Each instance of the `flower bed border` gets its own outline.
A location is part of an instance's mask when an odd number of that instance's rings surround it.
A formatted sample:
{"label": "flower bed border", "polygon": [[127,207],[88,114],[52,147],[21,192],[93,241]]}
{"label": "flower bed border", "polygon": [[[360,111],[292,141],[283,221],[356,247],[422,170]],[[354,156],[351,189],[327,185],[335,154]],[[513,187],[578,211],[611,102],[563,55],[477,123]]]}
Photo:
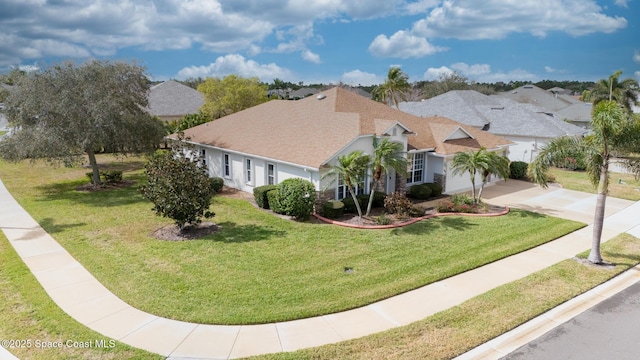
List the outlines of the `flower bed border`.
{"label": "flower bed border", "polygon": [[402,227],[410,225],[422,220],[442,216],[464,216],[487,217],[500,216],[508,214],[510,209],[507,205],[503,211],[496,213],[479,214],[475,213],[441,213],[431,214],[412,219],[405,222],[395,224],[383,225],[363,225],[346,223],[326,218],[314,212],[313,216],[322,221],[329,224],[359,229],[389,229]]}

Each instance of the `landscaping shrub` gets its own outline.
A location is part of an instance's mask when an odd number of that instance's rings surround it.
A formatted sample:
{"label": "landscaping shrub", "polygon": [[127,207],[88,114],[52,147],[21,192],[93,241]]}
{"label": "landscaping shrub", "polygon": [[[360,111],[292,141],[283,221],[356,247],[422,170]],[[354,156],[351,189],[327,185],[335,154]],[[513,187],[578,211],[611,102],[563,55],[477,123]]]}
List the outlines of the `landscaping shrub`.
{"label": "landscaping shrub", "polygon": [[223,189],[224,181],[222,178],[218,177],[212,177],[210,181],[211,181],[211,185],[215,193],[220,193],[222,190]]}
{"label": "landscaping shrub", "polygon": [[514,161],[510,163],[510,178],[513,179],[521,179],[525,177],[527,172],[528,166],[529,165],[525,162],[519,161]]}
{"label": "landscaping shrub", "polygon": [[414,199],[421,200],[426,200],[431,196],[432,192],[431,188],[425,184],[420,184],[418,185],[414,185],[410,187],[408,196]]}
{"label": "landscaping shrub", "polygon": [[435,183],[425,183],[424,185],[428,186],[431,190],[431,197],[436,197],[441,195],[443,190],[443,188],[441,184]]}
{"label": "landscaping shrub", "polygon": [[312,213],[316,195],[314,185],[309,181],[299,178],[291,178],[283,181],[277,185],[278,200],[282,209],[286,215],[292,216],[300,220],[305,220],[309,218]]}
{"label": "landscaping shrub", "polygon": [[[384,207],[384,200],[387,195],[385,193],[374,191],[374,196],[372,204],[372,208],[379,208]],[[358,213],[353,199],[350,195],[341,200],[345,204],[344,212],[349,213]],[[360,194],[356,195],[362,211],[365,212],[368,205],[369,198],[369,194]]]}
{"label": "landscaping shrub", "polygon": [[333,219],[338,218],[343,215],[345,206],[343,202],[339,200],[330,200],[323,204],[323,215],[328,218]]}
{"label": "landscaping shrub", "polygon": [[253,189],[253,192],[254,198],[258,206],[265,209],[269,209],[270,208],[268,199],[267,194],[268,192],[277,188],[277,186],[275,185],[263,185],[265,186],[260,186]]}
{"label": "landscaping shrub", "polygon": [[[372,204],[372,208],[379,208],[384,207],[384,200],[386,196],[386,194],[382,192],[375,191],[374,194],[374,196]],[[367,200],[367,205],[368,203],[368,198]]]}
{"label": "landscaping shrub", "polygon": [[111,171],[105,171],[101,173],[101,175],[104,179],[106,183],[116,183],[122,181],[122,171],[113,170]]}
{"label": "landscaping shrub", "polygon": [[375,218],[375,222],[379,225],[387,225],[391,224],[391,220],[386,214],[382,214]]}
{"label": "landscaping shrub", "polygon": [[447,213],[474,213],[478,212],[479,208],[483,207],[483,204],[474,204],[473,199],[469,196],[465,194],[455,194],[449,199],[443,200],[439,202],[436,208],[438,212]]}
{"label": "landscaping shrub", "polygon": [[284,214],[284,212],[281,205],[280,205],[278,193],[277,188],[266,192],[269,206],[272,211],[279,214]]}
{"label": "landscaping shrub", "polygon": [[388,213],[393,214],[397,214],[400,216],[412,216],[420,214],[421,210],[417,209],[410,200],[403,193],[394,192],[394,193],[387,195],[384,202],[384,206]]}

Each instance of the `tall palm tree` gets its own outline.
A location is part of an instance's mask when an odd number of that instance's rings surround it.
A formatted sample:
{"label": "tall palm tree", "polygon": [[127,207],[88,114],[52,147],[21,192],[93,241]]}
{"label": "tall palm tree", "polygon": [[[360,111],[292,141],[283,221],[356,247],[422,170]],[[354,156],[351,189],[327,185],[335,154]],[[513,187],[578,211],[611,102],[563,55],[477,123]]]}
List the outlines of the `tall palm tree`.
{"label": "tall palm tree", "polygon": [[638,97],[637,92],[640,88],[638,83],[635,79],[628,78],[621,81],[619,79],[622,74],[622,71],[617,71],[606,79],[602,79],[597,82],[592,90],[586,91],[583,95],[583,100],[592,102],[594,105],[604,100],[615,101],[625,107],[628,114],[632,114],[632,106],[638,104]]}
{"label": "tall palm tree", "polygon": [[587,173],[591,181],[597,188],[596,208],[594,215],[594,223],[591,250],[588,259],[591,263],[599,264],[603,262],[600,251],[600,246],[609,181],[609,161],[612,151],[617,149],[640,148],[640,140],[637,135],[640,127],[637,121],[629,121],[624,109],[615,101],[605,100],[597,103],[593,109],[592,134],[584,138],[560,138],[552,140],[548,145],[541,150],[538,156],[529,166],[529,176],[536,183],[546,188],[548,183],[546,172],[549,166],[553,166],[567,154],[573,151],[582,151],[585,155]]}
{"label": "tall palm tree", "polygon": [[407,159],[403,153],[404,147],[401,143],[393,142],[386,138],[380,141],[374,136],[373,141],[374,154],[373,154],[371,167],[372,169],[373,186],[371,188],[367,209],[365,215],[368,216],[371,210],[375,192],[374,190],[380,183],[382,177],[392,169],[401,174],[406,174],[407,170]]}
{"label": "tall palm tree", "polygon": [[359,217],[362,217],[362,211],[354,190],[355,185],[361,183],[364,179],[364,175],[372,158],[359,149],[348,154],[337,157],[337,164],[330,167],[332,168],[321,178],[332,177],[334,180],[327,185],[329,185],[334,182],[338,178],[342,178],[346,187],[353,199],[358,212]]}
{"label": "tall palm tree", "polygon": [[408,76],[398,67],[391,67],[388,72],[387,78],[383,84],[377,86],[372,92],[374,100],[388,104],[392,101],[398,109],[398,97],[405,102],[407,98],[406,93],[412,88],[408,81]]}
{"label": "tall palm tree", "polygon": [[[488,179],[489,175],[494,174],[507,178],[509,173],[509,162],[507,158],[496,153],[488,151],[484,148],[480,148],[478,151],[468,150],[464,152],[457,153],[452,160],[452,167],[454,175],[469,173],[472,186],[472,196],[474,203],[478,203],[484,187]],[[476,198],[476,175],[481,174],[481,188]]]}

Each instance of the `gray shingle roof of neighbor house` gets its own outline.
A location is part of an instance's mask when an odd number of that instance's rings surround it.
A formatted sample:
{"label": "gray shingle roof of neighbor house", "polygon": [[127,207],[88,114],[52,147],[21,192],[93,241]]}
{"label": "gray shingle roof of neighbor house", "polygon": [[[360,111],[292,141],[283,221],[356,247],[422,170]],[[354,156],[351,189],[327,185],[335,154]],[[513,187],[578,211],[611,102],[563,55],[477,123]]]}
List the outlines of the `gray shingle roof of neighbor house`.
{"label": "gray shingle roof of neighbor house", "polygon": [[148,97],[148,112],[152,115],[163,117],[181,117],[188,114],[197,113],[204,103],[204,96],[196,90],[173,80],[169,80],[153,86],[150,89]]}
{"label": "gray shingle roof of neighbor house", "polygon": [[550,111],[558,111],[572,104],[574,102],[563,98],[562,96],[557,96],[534,85],[525,85],[510,91],[501,93],[496,96],[509,98],[521,103],[531,103],[542,107]]}
{"label": "gray shingle roof of neighbor house", "polygon": [[291,91],[289,95],[290,98],[295,99],[300,99],[304,98],[308,96],[314,95],[320,92],[320,89],[314,88],[304,87],[297,90]]}
{"label": "gray shingle roof of neighbor house", "polygon": [[481,129],[485,129],[489,132],[497,135],[524,136],[547,138],[553,138],[565,135],[581,135],[585,130],[560,120],[554,113],[550,112],[539,106],[530,103],[524,104],[505,98],[494,96],[488,96],[472,90],[459,90],[449,92],[430,99],[418,102],[405,102],[398,104],[401,110],[420,116],[444,116],[456,121]]}
{"label": "gray shingle roof of neighbor house", "polygon": [[[471,148],[483,147],[493,149],[509,145],[511,141],[453,121],[442,117],[422,118],[394,109],[386,105],[371,100],[345,89],[337,87],[298,101],[275,100],[264,103],[187,130],[184,133],[192,142],[318,169],[357,137],[376,134],[380,135],[397,122],[403,125],[415,134],[408,137],[409,149],[433,149],[437,154],[448,155]],[[473,138],[446,140],[459,128],[464,128]]]}

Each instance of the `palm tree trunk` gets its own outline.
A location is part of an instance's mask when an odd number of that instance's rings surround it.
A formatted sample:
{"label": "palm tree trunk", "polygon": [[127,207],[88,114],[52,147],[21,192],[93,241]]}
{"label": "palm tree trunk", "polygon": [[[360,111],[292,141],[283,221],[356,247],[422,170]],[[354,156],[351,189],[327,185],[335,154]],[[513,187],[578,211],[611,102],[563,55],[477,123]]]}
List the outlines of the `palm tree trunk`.
{"label": "palm tree trunk", "polygon": [[486,183],[486,178],[483,178],[482,181],[478,194],[478,201],[476,202],[480,203],[483,190]]}
{"label": "palm tree trunk", "polygon": [[590,253],[588,259],[591,263],[597,264],[601,264],[603,261],[600,250],[601,239],[603,227],[606,199],[608,188],[608,160],[605,156],[604,164],[601,166],[600,177],[598,187],[596,205],[593,228],[592,244]]}
{"label": "palm tree trunk", "polygon": [[358,213],[359,217],[362,218],[362,211],[357,198],[351,186],[348,187],[349,192],[353,199]]}
{"label": "palm tree trunk", "polygon": [[472,189],[471,190],[473,201],[475,203],[476,203],[475,186],[475,173],[471,178]]}
{"label": "palm tree trunk", "polygon": [[374,197],[375,190],[380,180],[381,176],[381,171],[380,169],[376,169],[373,176],[373,181],[371,185],[369,198],[366,212],[365,216],[369,216],[370,213],[372,208],[372,205]]}

